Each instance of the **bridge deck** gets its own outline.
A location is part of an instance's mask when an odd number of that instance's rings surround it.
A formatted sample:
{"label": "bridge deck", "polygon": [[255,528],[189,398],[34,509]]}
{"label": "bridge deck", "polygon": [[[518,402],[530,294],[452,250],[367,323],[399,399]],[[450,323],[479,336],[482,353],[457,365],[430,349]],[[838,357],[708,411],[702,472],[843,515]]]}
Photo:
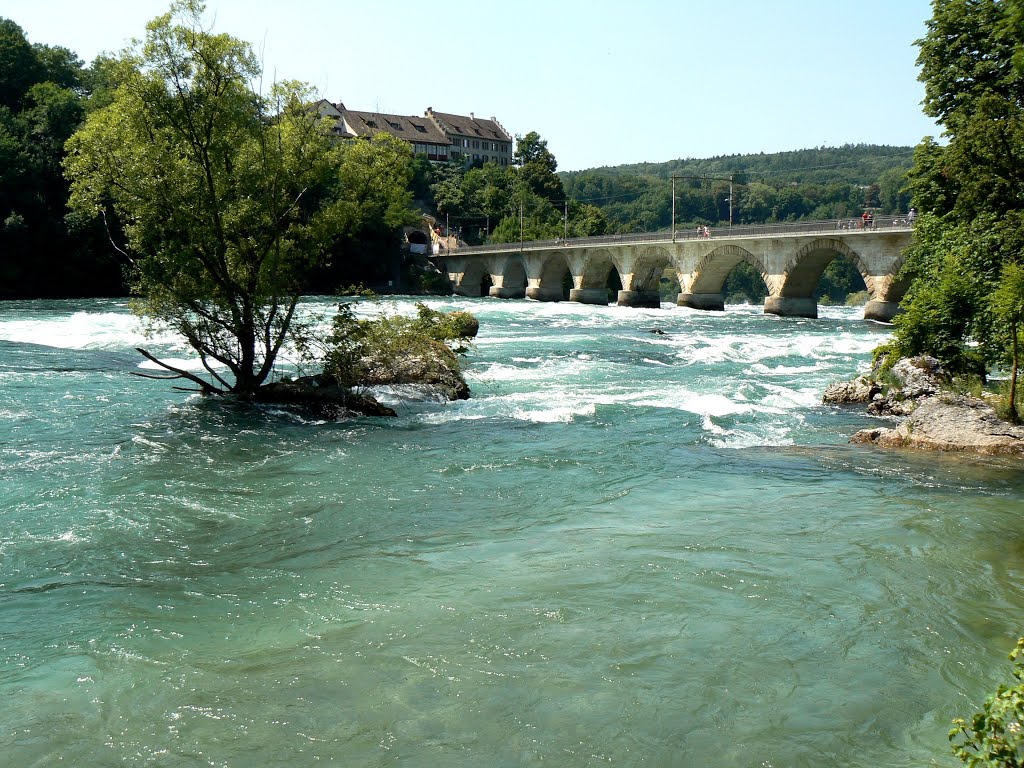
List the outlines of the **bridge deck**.
{"label": "bridge deck", "polygon": [[[912,230],[912,223],[905,216],[876,216],[871,227],[865,228],[859,219],[841,219],[774,223],[770,224],[709,228],[709,239],[737,239],[760,238],[773,235],[785,237],[829,233],[849,235],[879,233],[884,231],[905,232]],[[708,239],[701,230],[694,229],[678,230],[674,232],[669,231],[650,233],[637,233],[591,237],[489,244],[477,246],[462,246],[451,251],[460,255],[481,255],[569,248],[590,247],[604,245],[658,244]]]}

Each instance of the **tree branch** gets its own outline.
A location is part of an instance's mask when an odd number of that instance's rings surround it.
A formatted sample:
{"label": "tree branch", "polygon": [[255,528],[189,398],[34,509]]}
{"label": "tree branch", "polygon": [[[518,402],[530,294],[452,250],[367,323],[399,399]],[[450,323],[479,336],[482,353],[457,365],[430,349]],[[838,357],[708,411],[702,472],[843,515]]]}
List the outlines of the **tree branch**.
{"label": "tree branch", "polygon": [[136,374],[149,378],[162,378],[166,379],[179,378],[184,378],[198,385],[204,395],[217,394],[223,394],[223,391],[213,386],[208,382],[189,372],[175,367],[167,363],[160,360],[143,348],[136,348],[137,351],[147,359],[164,369],[176,374],[176,376],[168,377],[148,376],[144,374]]}

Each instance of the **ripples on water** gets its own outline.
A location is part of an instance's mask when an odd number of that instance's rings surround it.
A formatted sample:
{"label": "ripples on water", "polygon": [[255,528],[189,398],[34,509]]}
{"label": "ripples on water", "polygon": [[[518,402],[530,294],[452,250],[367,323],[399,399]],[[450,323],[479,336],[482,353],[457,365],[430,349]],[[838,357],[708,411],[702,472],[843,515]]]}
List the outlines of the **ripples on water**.
{"label": "ripples on water", "polygon": [[[945,735],[950,718],[969,713],[1010,669],[1005,657],[1021,628],[1020,465],[1013,461],[881,453],[844,444],[867,417],[819,405],[823,386],[864,369],[886,329],[857,320],[855,310],[828,309],[818,322],[765,317],[755,308],[731,307],[725,315],[461,299],[430,303],[476,311],[483,326],[469,369],[474,399],[444,406],[389,392],[399,419],[318,424],[279,410],[224,407],[127,374],[140,364],[132,348],[144,342],[120,302],[0,304],[0,660],[0,761],[12,765],[303,765],[331,761],[347,765],[439,765],[864,766],[949,765]],[[163,355],[187,356],[174,338],[151,341]],[[410,300],[387,300],[385,307],[412,312]]]}

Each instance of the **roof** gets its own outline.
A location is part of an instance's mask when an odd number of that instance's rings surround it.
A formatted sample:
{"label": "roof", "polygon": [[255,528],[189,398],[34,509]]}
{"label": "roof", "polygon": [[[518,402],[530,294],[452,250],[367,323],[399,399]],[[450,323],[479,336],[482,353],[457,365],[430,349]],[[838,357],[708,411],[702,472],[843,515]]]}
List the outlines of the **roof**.
{"label": "roof", "polygon": [[348,131],[357,136],[372,136],[378,133],[386,133],[405,141],[428,144],[449,145],[451,140],[425,117],[404,116],[342,109],[342,119]]}
{"label": "roof", "polygon": [[511,142],[512,138],[495,118],[485,119],[476,118],[473,114],[466,116],[435,112],[428,107],[427,116],[432,117],[451,135]]}

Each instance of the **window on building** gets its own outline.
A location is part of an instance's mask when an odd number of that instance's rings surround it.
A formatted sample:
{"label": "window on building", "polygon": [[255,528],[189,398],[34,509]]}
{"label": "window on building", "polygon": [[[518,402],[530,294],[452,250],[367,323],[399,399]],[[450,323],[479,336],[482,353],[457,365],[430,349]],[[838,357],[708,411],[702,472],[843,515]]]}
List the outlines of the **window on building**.
{"label": "window on building", "polygon": [[469,140],[467,139],[463,139],[463,147],[465,148],[469,148]]}
{"label": "window on building", "polygon": [[368,119],[366,121],[365,119],[365,123],[369,128],[376,129],[377,127],[375,121]]}
{"label": "window on building", "polygon": [[425,133],[427,132],[426,128],[422,125],[413,123],[414,128],[420,133]]}
{"label": "window on building", "polygon": [[473,143],[473,148],[475,149],[479,149],[480,142],[476,140],[474,140]]}

